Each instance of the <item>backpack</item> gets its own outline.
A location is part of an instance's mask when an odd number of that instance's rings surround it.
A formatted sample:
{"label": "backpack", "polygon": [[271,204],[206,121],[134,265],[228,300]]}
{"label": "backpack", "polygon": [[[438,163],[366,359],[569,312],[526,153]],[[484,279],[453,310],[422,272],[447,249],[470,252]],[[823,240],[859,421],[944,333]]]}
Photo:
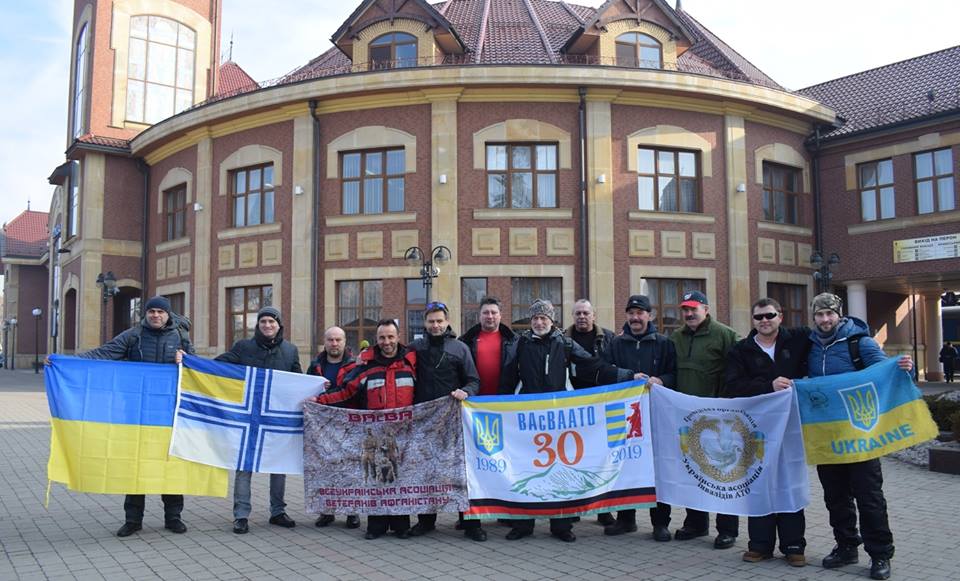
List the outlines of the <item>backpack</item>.
{"label": "backpack", "polygon": [[863,370],[866,366],[864,363],[860,353],[860,346],[859,342],[863,335],[856,335],[849,338],[847,342],[850,356],[852,363],[856,370]]}
{"label": "backpack", "polygon": [[[174,323],[174,327],[177,331],[180,342],[180,347],[184,349],[189,342],[189,338],[188,333],[191,327],[191,320],[185,316],[179,315],[175,313],[170,313],[170,317]],[[135,349],[139,349],[139,345],[141,338],[143,328],[142,323],[138,323],[133,329],[131,336],[136,340],[129,342],[127,349],[127,357]]]}

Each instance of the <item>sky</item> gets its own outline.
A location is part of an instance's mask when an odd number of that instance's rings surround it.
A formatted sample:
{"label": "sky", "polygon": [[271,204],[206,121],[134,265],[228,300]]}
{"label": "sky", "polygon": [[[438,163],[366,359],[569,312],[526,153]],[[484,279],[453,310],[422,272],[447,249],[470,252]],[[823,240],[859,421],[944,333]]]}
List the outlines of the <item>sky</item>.
{"label": "sky", "polygon": [[[953,0],[715,0],[682,0],[683,9],[783,86],[795,89],[960,44],[956,23],[960,21],[960,3]],[[0,37],[0,173],[7,188],[0,196],[0,223],[7,223],[27,208],[28,199],[33,210],[48,211],[53,190],[46,178],[64,159],[73,1],[67,0],[1,0],[0,17],[6,31]],[[228,55],[231,35],[233,39],[232,58],[259,82],[277,78],[332,47],[329,38],[362,0],[223,0],[223,56]],[[569,0],[574,3],[599,7],[603,0]]]}

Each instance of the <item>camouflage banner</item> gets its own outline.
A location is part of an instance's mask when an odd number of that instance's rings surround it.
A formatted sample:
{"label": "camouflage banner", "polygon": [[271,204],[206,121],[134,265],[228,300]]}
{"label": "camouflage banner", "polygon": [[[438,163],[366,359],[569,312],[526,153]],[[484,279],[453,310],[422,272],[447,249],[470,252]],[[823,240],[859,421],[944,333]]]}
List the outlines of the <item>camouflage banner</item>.
{"label": "camouflage banner", "polygon": [[440,399],[410,407],[375,411],[334,408],[310,402],[304,403],[304,470],[305,508],[308,513],[325,513],[391,515],[462,511],[468,508],[459,402],[448,396]]}

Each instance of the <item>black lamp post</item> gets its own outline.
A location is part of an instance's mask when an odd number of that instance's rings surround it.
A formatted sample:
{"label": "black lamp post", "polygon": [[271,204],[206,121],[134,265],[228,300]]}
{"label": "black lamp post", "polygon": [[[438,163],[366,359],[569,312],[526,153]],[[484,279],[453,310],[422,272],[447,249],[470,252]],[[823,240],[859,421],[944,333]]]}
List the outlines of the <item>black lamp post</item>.
{"label": "black lamp post", "polygon": [[42,315],[42,311],[38,306],[31,311],[35,319],[35,360],[34,364],[35,374],[39,373],[40,366],[39,357],[39,346],[40,324],[40,320]]}
{"label": "black lamp post", "polygon": [[10,320],[8,319],[3,321],[3,343],[4,355],[2,368],[10,369],[9,356],[10,352],[9,337],[9,333],[11,325]]}
{"label": "black lamp post", "polygon": [[106,324],[107,326],[106,306],[110,298],[114,296],[120,292],[117,286],[117,280],[112,270],[107,272],[98,274],[96,284],[101,287],[103,307],[101,316],[102,318],[102,325],[101,340],[105,342],[107,338]]}
{"label": "black lamp post", "polygon": [[836,253],[831,253],[826,261],[824,259],[822,255],[819,251],[814,251],[810,258],[810,264],[816,269],[813,275],[814,279],[817,283],[817,293],[829,292],[831,286],[831,282],[833,277],[832,268],[840,263],[840,256]]}
{"label": "black lamp post", "polygon": [[421,280],[425,290],[425,301],[428,305],[431,300],[431,288],[433,283],[433,279],[438,277],[440,272],[436,265],[440,265],[444,264],[450,260],[452,256],[450,249],[442,245],[438,245],[432,249],[429,257],[424,256],[423,250],[416,246],[408,248],[405,252],[404,259],[412,266],[419,266]]}

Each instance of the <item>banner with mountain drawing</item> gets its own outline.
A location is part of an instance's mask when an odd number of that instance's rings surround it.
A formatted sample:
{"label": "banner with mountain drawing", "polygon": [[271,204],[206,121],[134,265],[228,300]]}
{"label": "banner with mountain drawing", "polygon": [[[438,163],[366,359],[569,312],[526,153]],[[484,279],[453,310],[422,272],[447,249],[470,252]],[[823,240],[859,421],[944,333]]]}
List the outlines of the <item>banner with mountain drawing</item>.
{"label": "banner with mountain drawing", "polygon": [[906,371],[899,369],[896,356],[860,371],[796,381],[795,380],[808,464],[832,464],[858,462],[882,456],[927,441],[937,436],[938,429],[920,392]]}
{"label": "banner with mountain drawing", "polygon": [[304,405],[303,473],[305,506],[308,513],[341,514],[398,515],[461,511],[467,508],[466,486],[464,473],[462,432],[459,428],[459,402],[451,397],[443,398],[409,407],[385,410],[357,410],[330,407],[307,401]]}
{"label": "banner with mountain drawing", "polygon": [[465,459],[470,506],[464,517],[475,519],[512,518],[560,518],[652,506],[656,503],[651,437],[649,423],[649,391],[646,382],[630,382],[582,390],[522,395],[472,397],[462,403],[462,419]]}
{"label": "banner with mountain drawing", "polygon": [[797,401],[793,389],[751,397],[727,399],[689,396],[660,386],[653,386],[652,404],[656,412],[652,422],[657,491],[661,502],[708,512],[748,516],[761,516],[773,513],[798,511],[809,503],[809,487]]}

